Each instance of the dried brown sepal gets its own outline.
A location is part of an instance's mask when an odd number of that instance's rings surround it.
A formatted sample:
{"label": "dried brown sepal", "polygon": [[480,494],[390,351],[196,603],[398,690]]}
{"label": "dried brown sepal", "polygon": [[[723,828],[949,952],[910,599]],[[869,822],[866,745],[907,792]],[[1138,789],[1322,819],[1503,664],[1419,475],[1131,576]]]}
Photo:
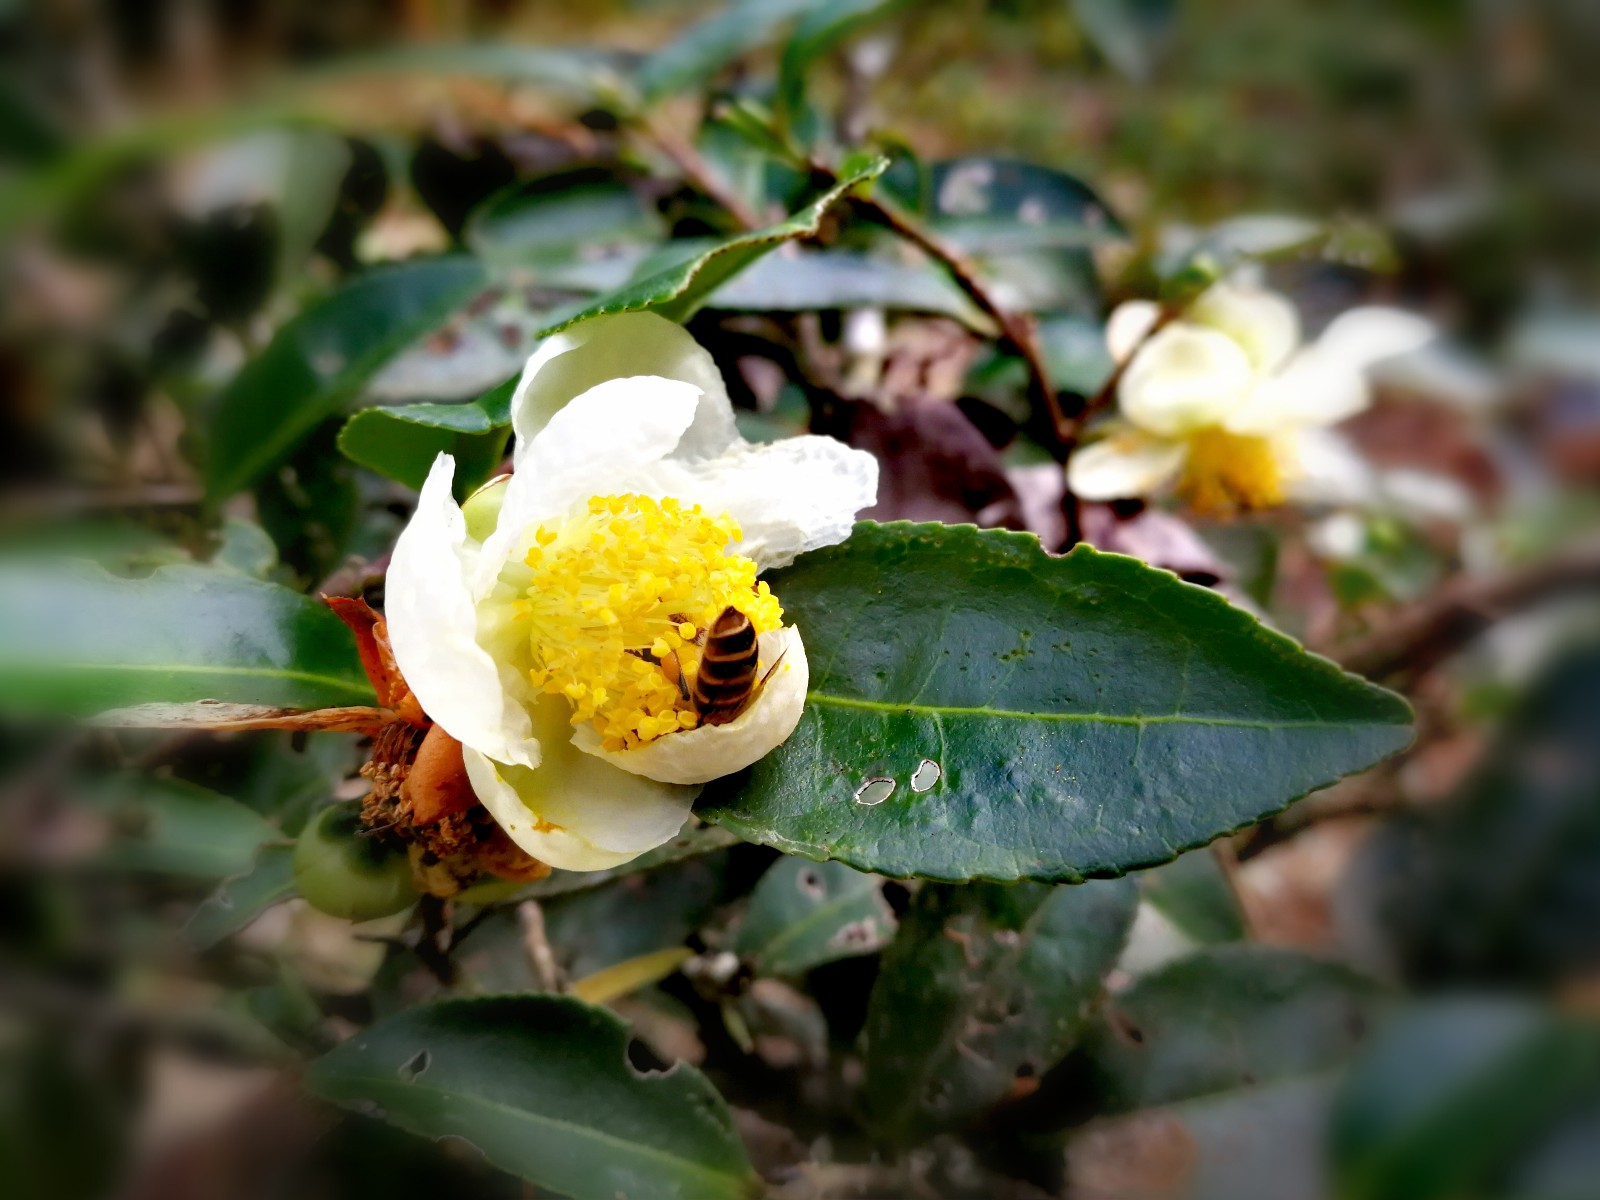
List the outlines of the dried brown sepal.
{"label": "dried brown sepal", "polygon": [[478,802],[464,766],[462,745],[436,724],[425,734],[402,786],[402,798],[415,825],[430,825],[447,816],[463,813],[476,806]]}
{"label": "dried brown sepal", "polygon": [[436,725],[427,731],[397,721],[376,739],[371,759],[362,771],[372,785],[363,807],[363,821],[371,830],[407,843],[417,888],[431,895],[447,898],[480,881],[485,873],[515,882],[531,882],[548,876],[550,868],[519,849],[478,802],[465,775],[460,745]]}
{"label": "dried brown sepal", "polygon": [[425,727],[429,722],[419,703],[408,687],[395,662],[384,617],[360,598],[322,595],[322,600],[354,633],[361,663],[383,706],[394,711],[398,720]]}
{"label": "dried brown sepal", "polygon": [[90,723],[102,727],[131,728],[172,728],[216,731],[220,732],[265,729],[323,732],[353,732],[374,736],[398,718],[393,710],[368,706],[352,706],[305,710],[204,699],[185,703],[153,703],[106,711],[92,718]]}

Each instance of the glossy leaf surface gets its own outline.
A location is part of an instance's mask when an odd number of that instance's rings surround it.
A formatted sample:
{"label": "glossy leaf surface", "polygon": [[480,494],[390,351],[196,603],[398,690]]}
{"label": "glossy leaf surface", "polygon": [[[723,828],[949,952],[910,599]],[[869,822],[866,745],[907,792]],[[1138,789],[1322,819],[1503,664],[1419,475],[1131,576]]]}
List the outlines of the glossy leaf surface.
{"label": "glossy leaf surface", "polygon": [[476,1147],[489,1161],[537,1186],[582,1200],[731,1200],[756,1194],[758,1187],[723,1101],[699,1072],[681,1062],[669,1073],[639,1075],[627,1061],[628,1026],[609,1013],[564,996],[524,995],[447,1001],[409,1010],[364,1030],[312,1066],[307,1081],[312,1091],[330,1101],[369,1111],[379,1109],[387,1120],[422,1136],[461,1138]]}
{"label": "glossy leaf surface", "polygon": [[888,951],[871,998],[867,1022],[867,1101],[875,1126],[898,1142],[965,1124],[1011,1094],[1019,1079],[1037,1079],[1070,1048],[1085,1025],[1105,975],[1121,950],[1136,906],[1136,891],[1129,881],[1108,881],[1070,887],[978,885],[968,887],[928,886],[920,891]]}
{"label": "glossy leaf surface", "polygon": [[174,565],[143,579],[118,579],[88,563],[60,562],[49,564],[14,564],[0,570],[0,708],[80,717],[152,702],[175,704],[207,699],[295,708],[372,704],[374,699],[347,629],[319,601],[289,589],[227,571]]}
{"label": "glossy leaf surface", "polygon": [[771,577],[772,588],[806,639],[812,688],[799,728],[781,748],[745,772],[709,789],[699,815],[785,852],[840,859],[862,870],[956,881],[976,878],[1074,881],[1153,865],[1278,810],[1297,797],[1399,750],[1410,740],[1410,712],[1402,700],[1301,649],[1215,594],[1133,560],[1080,547],[1066,557],[1049,557],[1032,536],[936,525],[862,523],[847,543],[811,554]]}
{"label": "glossy leaf surface", "polygon": [[207,493],[218,501],[252,484],[289,457],[320,422],[337,413],[388,360],[438,326],[483,287],[487,277],[484,267],[467,258],[447,258],[409,263],[365,274],[288,321],[259,356],[247,363],[217,399],[210,435]]}

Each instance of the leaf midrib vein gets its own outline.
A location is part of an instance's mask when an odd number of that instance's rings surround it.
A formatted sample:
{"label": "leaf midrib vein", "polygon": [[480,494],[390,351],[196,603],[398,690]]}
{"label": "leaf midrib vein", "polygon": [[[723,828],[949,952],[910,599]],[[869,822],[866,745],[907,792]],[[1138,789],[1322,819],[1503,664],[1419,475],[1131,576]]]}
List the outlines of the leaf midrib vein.
{"label": "leaf midrib vein", "polygon": [[349,692],[353,695],[371,699],[371,691],[357,683],[332,676],[286,668],[242,667],[170,663],[97,663],[51,662],[38,664],[52,671],[110,671],[276,678],[315,683]]}
{"label": "leaf midrib vein", "polygon": [[1039,712],[1001,709],[985,706],[934,705],[918,702],[891,702],[833,695],[821,692],[809,692],[806,702],[818,705],[887,713],[911,713],[936,717],[953,716],[969,716],[1071,723],[1099,723],[1142,727],[1154,724],[1182,724],[1272,730],[1306,728],[1325,728],[1348,725],[1374,725],[1386,727],[1400,723],[1377,721],[1341,721],[1322,719],[1276,720],[1217,717],[1176,713],[1143,715],[1061,712]]}

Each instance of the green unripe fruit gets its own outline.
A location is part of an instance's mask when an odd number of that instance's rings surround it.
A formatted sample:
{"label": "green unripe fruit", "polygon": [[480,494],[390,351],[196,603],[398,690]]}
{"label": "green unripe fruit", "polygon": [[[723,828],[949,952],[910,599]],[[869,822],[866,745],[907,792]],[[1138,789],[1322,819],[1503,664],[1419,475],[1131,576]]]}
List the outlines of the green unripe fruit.
{"label": "green unripe fruit", "polygon": [[314,816],[303,829],[296,844],[293,863],[295,882],[300,895],[313,907],[326,914],[358,922],[372,920],[402,911],[418,899],[406,853],[373,837],[362,835],[359,804],[351,802],[330,806]]}

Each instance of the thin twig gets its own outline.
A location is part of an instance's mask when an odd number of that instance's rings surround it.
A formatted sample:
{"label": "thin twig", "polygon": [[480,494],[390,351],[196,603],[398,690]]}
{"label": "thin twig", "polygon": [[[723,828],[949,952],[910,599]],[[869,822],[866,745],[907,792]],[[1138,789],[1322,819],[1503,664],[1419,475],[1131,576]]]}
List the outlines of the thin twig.
{"label": "thin twig", "polygon": [[[876,197],[852,197],[856,212],[908,241],[943,266],[963,293],[996,324],[1003,339],[1023,360],[1029,374],[1029,397],[1049,418],[1058,461],[1064,461],[1075,442],[1082,417],[1068,417],[1062,409],[1045,363],[1032,315],[1007,308],[996,299],[969,258],[934,235],[896,207]],[[817,167],[818,173],[836,181],[832,171]]]}
{"label": "thin twig", "polygon": [[458,980],[458,971],[445,940],[445,935],[450,926],[447,902],[433,895],[425,895],[420,898],[417,911],[421,922],[420,934],[414,951],[417,957],[441,985],[452,988]]}
{"label": "thin twig", "polygon": [[1410,610],[1390,619],[1383,628],[1334,654],[1348,670],[1374,678],[1417,677],[1438,664],[1498,619],[1561,592],[1600,585],[1600,541],[1589,541],[1522,569],[1487,578],[1459,576],[1444,585],[1432,597]]}
{"label": "thin twig", "polygon": [[523,940],[533,966],[536,980],[544,991],[565,991],[563,977],[547,938],[542,908],[536,900],[528,900],[518,906],[517,913],[523,932]]}
{"label": "thin twig", "polygon": [[641,123],[639,134],[669,158],[693,187],[722,207],[744,231],[760,229],[765,222],[719,175],[691,143],[658,123]]}

